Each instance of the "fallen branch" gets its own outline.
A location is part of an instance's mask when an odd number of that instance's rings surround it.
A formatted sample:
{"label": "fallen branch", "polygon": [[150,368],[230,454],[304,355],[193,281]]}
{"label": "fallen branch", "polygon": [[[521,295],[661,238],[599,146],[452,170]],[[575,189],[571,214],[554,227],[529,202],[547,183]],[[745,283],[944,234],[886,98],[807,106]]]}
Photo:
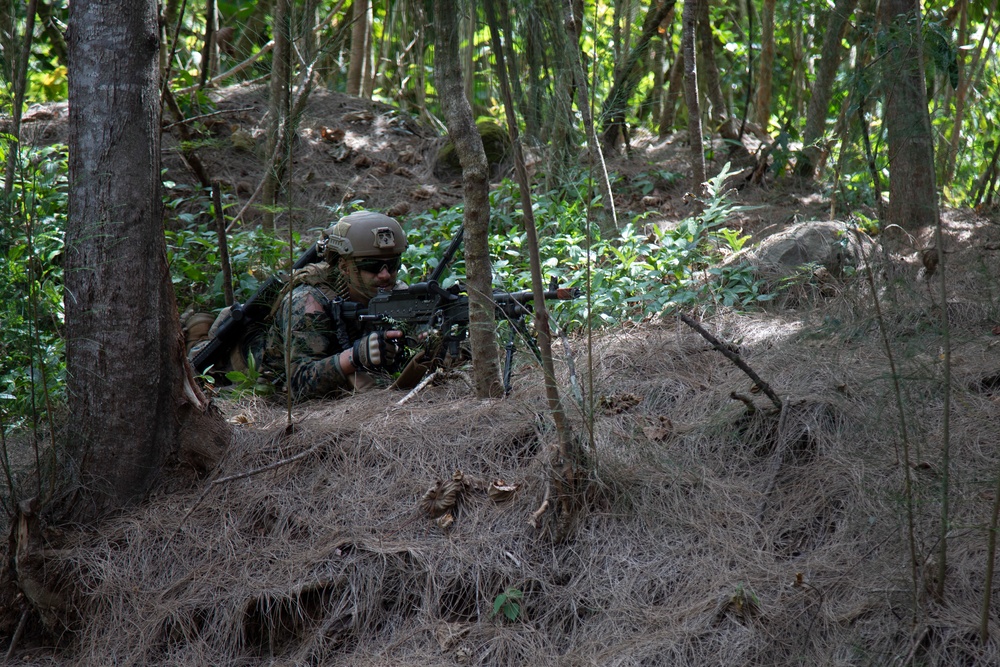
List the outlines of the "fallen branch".
{"label": "fallen branch", "polygon": [[186,521],[214,487],[221,484],[246,478],[281,467],[302,459],[313,453],[322,445],[318,444],[305,451],[290,457],[279,460],[262,467],[216,479],[206,486],[195,502],[180,521],[177,526],[165,542],[161,552],[165,552],[167,548]]}
{"label": "fallen branch", "polygon": [[696,331],[704,338],[718,351],[733,362],[739,369],[746,373],[759,389],[771,399],[778,410],[782,409],[782,402],[768,384],[762,380],[752,368],[735,352],[702,327],[700,323],[682,313],[678,313],[681,320]]}
{"label": "fallen branch", "polygon": [[409,393],[397,402],[397,405],[403,405],[410,400],[434,380],[439,371],[435,370],[422,379]]}

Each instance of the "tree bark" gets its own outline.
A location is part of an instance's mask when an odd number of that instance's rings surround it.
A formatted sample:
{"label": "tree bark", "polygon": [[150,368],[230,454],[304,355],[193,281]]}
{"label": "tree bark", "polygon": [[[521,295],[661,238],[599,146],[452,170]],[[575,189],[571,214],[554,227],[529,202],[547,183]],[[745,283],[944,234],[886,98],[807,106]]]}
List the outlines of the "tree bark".
{"label": "tree bark", "polygon": [[264,226],[269,229],[277,224],[274,209],[277,203],[285,177],[287,166],[282,145],[290,139],[282,135],[289,124],[291,69],[290,63],[291,57],[290,22],[291,0],[274,0],[274,9],[272,31],[274,42],[270,83],[268,114],[268,130],[265,154],[265,167],[266,171],[262,189],[261,199],[264,209],[263,216]]}
{"label": "tree bark", "polygon": [[456,0],[439,0],[434,6],[436,28],[435,41],[435,74],[450,138],[454,142],[463,171],[465,247],[470,316],[470,340],[473,358],[473,384],[478,399],[502,396],[496,339],[496,327],[492,302],[492,269],[488,251],[489,209],[488,188],[489,168],[481,137],[475,124],[470,103],[466,97],[459,58],[458,10]]}
{"label": "tree bark", "polygon": [[616,140],[625,129],[625,113],[630,99],[640,79],[642,72],[640,64],[649,48],[650,41],[667,15],[675,7],[675,0],[661,0],[658,4],[651,6],[644,20],[641,37],[629,52],[615,79],[612,89],[602,107],[601,117],[605,119],[602,127],[604,152],[608,154],[616,150]]}
{"label": "tree bark", "polygon": [[195,385],[186,358],[163,236],[160,175],[159,82],[156,3],[152,0],[74,0],[70,5],[69,70],[70,177],[69,212],[66,236],[65,294],[68,413],[74,422],[67,430],[67,448],[79,480],[78,498],[69,512],[75,520],[88,521],[143,498],[160,479],[169,460],[178,455],[183,431],[207,406]]}
{"label": "tree bark", "polygon": [[798,159],[795,171],[802,177],[813,178],[815,167],[823,150],[816,144],[824,134],[834,79],[846,52],[842,45],[842,41],[849,19],[859,0],[837,0],[828,18],[822,46],[818,73],[812,87],[803,137],[803,149]]}
{"label": "tree bark", "polygon": [[698,10],[697,4],[706,0],[685,0],[682,13],[682,44],[685,88],[685,98],[688,114],[688,131],[690,144],[693,182],[692,189],[698,191],[706,180],[706,169],[702,137],[702,127],[698,88],[698,77],[695,41]]}
{"label": "tree bark", "polygon": [[367,62],[368,64],[371,43],[370,28],[368,19],[369,11],[369,0],[354,0],[353,11],[353,21],[350,60],[348,72],[346,90],[347,94],[357,96],[361,94],[363,87],[363,82],[368,73]]}
{"label": "tree bark", "polygon": [[890,198],[887,211],[888,223],[898,225],[906,231],[938,224],[938,211],[931,128],[926,95],[921,36],[919,0],[882,0],[879,10],[879,24],[887,36],[883,58],[883,79],[890,179]]}
{"label": "tree bark", "polygon": [[761,48],[757,81],[757,89],[754,104],[754,118],[764,131],[768,130],[772,92],[772,76],[775,58],[774,19],[776,0],[764,0],[761,16]]}

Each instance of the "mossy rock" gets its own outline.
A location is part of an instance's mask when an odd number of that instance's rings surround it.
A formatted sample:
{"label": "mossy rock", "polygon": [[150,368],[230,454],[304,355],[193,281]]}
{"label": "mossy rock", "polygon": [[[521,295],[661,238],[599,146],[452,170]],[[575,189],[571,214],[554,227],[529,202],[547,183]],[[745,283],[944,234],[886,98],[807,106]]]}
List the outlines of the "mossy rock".
{"label": "mossy rock", "polygon": [[[505,129],[497,123],[491,120],[484,120],[477,123],[477,128],[482,138],[484,149],[491,174],[496,175],[509,160],[511,155],[509,135]],[[454,142],[449,139],[437,153],[434,171],[436,175],[461,175],[461,166]]]}

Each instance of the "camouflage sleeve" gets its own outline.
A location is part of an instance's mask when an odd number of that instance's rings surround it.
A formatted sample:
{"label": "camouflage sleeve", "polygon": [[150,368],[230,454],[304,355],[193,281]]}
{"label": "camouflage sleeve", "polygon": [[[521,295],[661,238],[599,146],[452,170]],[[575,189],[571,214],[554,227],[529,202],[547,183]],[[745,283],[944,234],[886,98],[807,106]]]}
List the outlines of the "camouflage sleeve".
{"label": "camouflage sleeve", "polygon": [[283,371],[284,365],[285,336],[287,332],[289,308],[291,315],[290,362],[288,387],[295,400],[318,397],[349,388],[349,381],[341,369],[339,355],[343,350],[338,342],[333,322],[323,307],[325,298],[319,289],[304,284],[293,291],[290,306],[287,300],[276,314],[268,339],[268,353],[269,365]]}

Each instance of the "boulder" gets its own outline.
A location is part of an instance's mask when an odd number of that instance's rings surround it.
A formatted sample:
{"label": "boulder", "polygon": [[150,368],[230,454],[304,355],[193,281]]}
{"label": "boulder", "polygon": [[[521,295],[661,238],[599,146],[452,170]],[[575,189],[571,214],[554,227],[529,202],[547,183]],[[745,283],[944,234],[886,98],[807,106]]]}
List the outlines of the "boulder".
{"label": "boulder", "polygon": [[795,224],[766,238],[758,245],[734,258],[750,264],[764,277],[781,277],[793,275],[801,272],[802,267],[808,266],[814,269],[822,267],[838,278],[850,267],[859,268],[864,264],[865,257],[871,250],[872,240],[842,221],[807,221]]}

